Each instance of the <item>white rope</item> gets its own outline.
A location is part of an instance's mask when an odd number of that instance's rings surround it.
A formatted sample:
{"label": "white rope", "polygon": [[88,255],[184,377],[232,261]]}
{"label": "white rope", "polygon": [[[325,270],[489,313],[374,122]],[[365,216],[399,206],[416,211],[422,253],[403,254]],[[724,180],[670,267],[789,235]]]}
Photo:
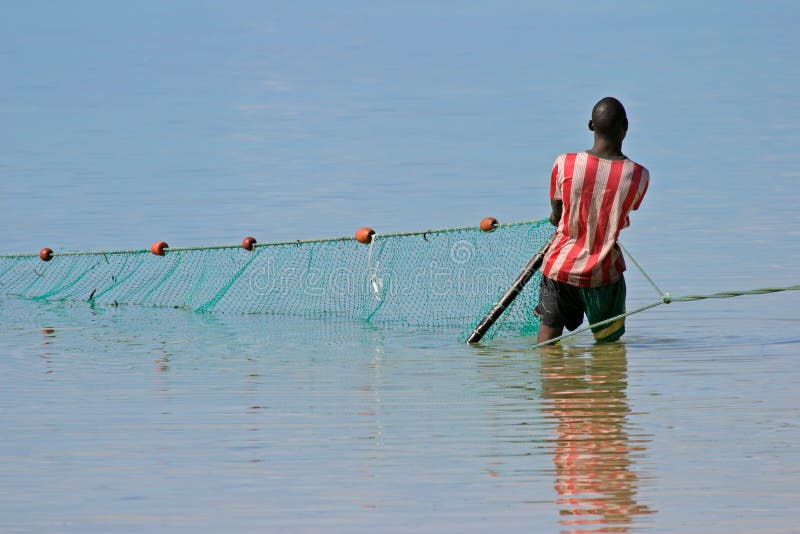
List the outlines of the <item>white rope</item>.
{"label": "white rope", "polygon": [[373,235],[372,239],[369,245],[368,262],[368,280],[373,291],[375,297],[380,303],[383,299],[383,282],[378,273],[380,266],[380,261],[377,262],[373,268],[372,263],[372,258],[374,246],[378,238],[378,235]]}

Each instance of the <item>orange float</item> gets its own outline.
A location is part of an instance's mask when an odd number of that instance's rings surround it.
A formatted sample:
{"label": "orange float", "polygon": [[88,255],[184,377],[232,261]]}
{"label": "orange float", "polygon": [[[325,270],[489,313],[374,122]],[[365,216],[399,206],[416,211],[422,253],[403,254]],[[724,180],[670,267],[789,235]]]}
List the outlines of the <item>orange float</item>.
{"label": "orange float", "polygon": [[487,217],[482,219],[479,226],[483,232],[491,232],[495,230],[499,223],[497,219],[493,217]]}
{"label": "orange float", "polygon": [[154,254],[154,255],[163,256],[165,255],[165,249],[169,249],[169,245],[163,241],[159,241],[153,243],[150,247],[150,252]]}
{"label": "orange float", "polygon": [[367,227],[363,227],[358,230],[355,234],[355,239],[359,242],[364,244],[368,244],[372,242],[373,236],[375,235],[375,231],[371,228]]}
{"label": "orange float", "polygon": [[46,262],[51,260],[52,258],[53,253],[52,249],[45,247],[46,248],[42,248],[39,252],[39,257],[41,260]]}
{"label": "orange float", "polygon": [[250,251],[254,250],[254,247],[257,242],[255,238],[251,236],[248,236],[243,239],[241,247],[245,249],[245,250]]}

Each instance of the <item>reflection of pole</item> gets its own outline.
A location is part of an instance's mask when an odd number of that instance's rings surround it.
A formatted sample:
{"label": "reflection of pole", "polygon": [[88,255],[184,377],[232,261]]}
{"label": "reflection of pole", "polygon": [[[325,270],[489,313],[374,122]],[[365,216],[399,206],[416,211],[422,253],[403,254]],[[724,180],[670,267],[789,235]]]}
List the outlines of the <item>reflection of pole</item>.
{"label": "reflection of pole", "polygon": [[582,532],[605,531],[612,527],[615,532],[624,532],[637,515],[653,513],[648,507],[637,503],[638,479],[630,452],[644,450],[644,444],[634,445],[626,431],[629,409],[626,396],[627,365],[625,347],[621,343],[592,346],[588,359],[567,353],[559,346],[542,351],[542,393],[545,413],[556,420],[557,437],[553,453],[556,475],[555,489],[558,493],[557,503],[561,506],[561,526],[568,528],[579,528]]}

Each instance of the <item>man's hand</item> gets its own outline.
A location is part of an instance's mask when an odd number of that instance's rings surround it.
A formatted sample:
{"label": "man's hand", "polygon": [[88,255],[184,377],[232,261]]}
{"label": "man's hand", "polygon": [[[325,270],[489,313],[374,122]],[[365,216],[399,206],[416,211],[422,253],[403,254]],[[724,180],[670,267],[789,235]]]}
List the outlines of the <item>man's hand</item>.
{"label": "man's hand", "polygon": [[560,200],[551,200],[551,207],[552,211],[549,219],[552,224],[557,227],[560,221],[562,214],[563,206],[563,202]]}

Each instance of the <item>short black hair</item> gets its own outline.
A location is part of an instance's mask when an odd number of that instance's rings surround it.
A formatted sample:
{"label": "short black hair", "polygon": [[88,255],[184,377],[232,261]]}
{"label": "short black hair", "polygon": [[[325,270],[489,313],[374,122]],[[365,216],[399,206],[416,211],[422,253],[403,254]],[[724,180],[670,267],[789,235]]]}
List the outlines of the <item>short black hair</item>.
{"label": "short black hair", "polygon": [[605,97],[597,102],[593,108],[591,117],[595,132],[605,136],[614,136],[621,132],[627,131],[628,125],[628,121],[625,109],[621,102],[617,99],[613,97]]}

